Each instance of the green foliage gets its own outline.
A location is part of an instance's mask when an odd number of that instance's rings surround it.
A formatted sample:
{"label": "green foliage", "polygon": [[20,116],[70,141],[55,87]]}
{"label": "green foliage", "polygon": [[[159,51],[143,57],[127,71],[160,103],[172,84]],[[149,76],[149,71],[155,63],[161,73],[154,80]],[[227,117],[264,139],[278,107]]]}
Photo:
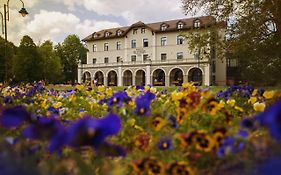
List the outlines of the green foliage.
{"label": "green foliage", "polygon": [[[222,47],[218,47],[218,52],[227,54],[224,57],[238,60],[239,69],[237,71],[237,75],[239,79],[260,85],[273,85],[280,84],[279,72],[281,63],[281,15],[281,1],[277,0],[265,1],[248,0],[240,1],[230,0],[220,1],[198,0],[182,0],[183,8],[186,13],[196,14],[198,11],[203,10],[205,14],[214,16],[218,21],[223,20],[223,21],[227,20],[228,24],[226,32],[226,39],[223,43]],[[195,39],[191,39],[191,46],[193,42],[198,45]]]}
{"label": "green foliage", "polygon": [[85,48],[78,37],[79,36],[73,35],[69,35],[61,44],[59,43],[56,47],[56,54],[60,57],[63,68],[63,75],[65,76],[64,79],[66,81],[70,81],[75,82],[75,81],[77,78],[77,67],[80,59],[81,60],[82,58],[82,62],[85,63],[87,49]]}
{"label": "green foliage", "polygon": [[61,64],[60,59],[55,53],[54,49],[53,48],[53,44],[50,40],[46,41],[43,44],[39,46],[38,51],[42,59],[43,63],[43,68],[42,70],[43,74],[43,78],[46,82],[53,83],[58,83],[62,78],[62,68]]}
{"label": "green foliage", "polygon": [[38,81],[42,79],[43,75],[42,68],[43,70],[43,63],[36,46],[32,39],[28,36],[24,36],[21,41],[17,54],[13,61],[13,66],[14,80],[17,82],[29,82]]}
{"label": "green foliage", "polygon": [[[5,41],[1,36],[0,38],[0,72],[0,82],[2,82],[6,79],[4,78],[8,78],[8,79],[12,77],[11,64],[12,61],[11,61],[15,55],[16,51],[16,47],[13,43],[9,42],[7,44],[5,49]],[[7,77],[4,76],[7,75]],[[6,67],[7,64],[7,69]],[[6,55],[6,57],[4,56]],[[6,51],[6,54],[5,53]]]}

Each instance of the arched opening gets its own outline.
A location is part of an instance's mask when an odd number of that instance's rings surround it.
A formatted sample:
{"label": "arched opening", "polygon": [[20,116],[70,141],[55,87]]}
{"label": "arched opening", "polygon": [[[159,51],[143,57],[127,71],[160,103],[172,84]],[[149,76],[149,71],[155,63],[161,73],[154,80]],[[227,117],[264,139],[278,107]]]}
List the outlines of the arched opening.
{"label": "arched opening", "polygon": [[189,70],[188,75],[188,82],[194,82],[195,85],[202,85],[202,74],[203,74],[201,70],[202,69],[196,68],[191,68],[193,69]]}
{"label": "arched opening", "polygon": [[126,86],[131,86],[132,84],[132,80],[133,82],[132,77],[132,72],[128,70],[127,69],[124,73],[123,78],[123,85]]}
{"label": "arched opening", "polygon": [[91,76],[90,72],[85,72],[83,73],[82,82],[85,83],[89,83],[90,82],[91,84]]}
{"label": "arched opening", "polygon": [[99,71],[95,73],[95,75],[94,79],[96,83],[97,86],[101,86],[104,85],[104,76],[102,72],[100,71]]}
{"label": "arched opening", "polygon": [[140,85],[145,86],[145,72],[142,70],[138,70],[136,73],[136,85]]}
{"label": "arched opening", "polygon": [[114,71],[110,71],[108,74],[108,86],[117,86],[117,73]]}
{"label": "arched opening", "polygon": [[165,72],[163,70],[159,69],[158,69],[154,71],[153,74],[153,86],[165,86]]}
{"label": "arched opening", "polygon": [[176,68],[172,70],[170,74],[170,85],[181,86],[183,82],[183,71],[181,69],[177,68]]}

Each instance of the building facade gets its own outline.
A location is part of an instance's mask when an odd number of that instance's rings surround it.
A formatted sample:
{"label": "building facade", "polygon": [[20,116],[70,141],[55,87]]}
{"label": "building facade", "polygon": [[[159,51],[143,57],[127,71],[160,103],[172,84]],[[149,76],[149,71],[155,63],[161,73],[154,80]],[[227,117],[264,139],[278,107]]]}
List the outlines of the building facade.
{"label": "building facade", "polygon": [[[218,84],[223,85],[226,81],[226,62],[223,60],[218,60],[215,56],[210,59],[200,59],[200,55],[191,53],[188,49],[187,41],[185,41],[184,33],[195,28],[203,28],[216,24],[215,19],[210,16],[196,18],[182,19],[146,24],[141,21],[126,27],[114,28],[95,32],[83,40],[86,44],[88,49],[87,58],[87,64],[80,64],[78,68],[78,82],[89,81],[95,81],[97,85],[116,86],[120,86],[143,85],[150,84],[154,86],[170,86],[174,85],[179,86],[185,82],[193,82],[204,85]],[[209,50],[215,50],[210,48]]]}

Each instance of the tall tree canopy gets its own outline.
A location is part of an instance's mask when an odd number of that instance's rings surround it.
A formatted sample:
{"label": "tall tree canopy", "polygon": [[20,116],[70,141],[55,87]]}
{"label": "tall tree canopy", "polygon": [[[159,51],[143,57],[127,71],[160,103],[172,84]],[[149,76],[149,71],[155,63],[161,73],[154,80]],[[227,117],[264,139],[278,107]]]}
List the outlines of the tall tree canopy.
{"label": "tall tree canopy", "polygon": [[5,47],[5,42],[4,38],[0,37],[0,82],[4,82],[3,81],[11,78],[12,77],[11,72],[12,74],[12,65],[11,65],[13,57],[15,56],[17,48],[16,47],[13,43],[9,42],[8,42]]}
{"label": "tall tree canopy", "polygon": [[228,23],[228,27],[226,33],[225,47],[221,47],[226,55],[224,56],[237,59],[239,64],[239,75],[241,79],[259,84],[272,85],[279,83],[281,83],[281,80],[278,75],[281,68],[281,0],[245,0],[241,1],[235,0],[182,0],[184,13],[195,14],[200,11],[205,13],[205,14],[214,16],[218,20],[226,20]]}
{"label": "tall tree canopy", "polygon": [[42,79],[43,75],[42,68],[43,70],[43,63],[42,59],[39,54],[36,46],[31,37],[27,36],[24,36],[21,40],[20,45],[18,49],[17,55],[15,57],[13,61],[13,66],[14,80],[18,82],[29,82],[38,81]]}
{"label": "tall tree canopy", "polygon": [[76,79],[77,81],[77,67],[80,59],[83,63],[86,58],[86,54],[87,50],[81,42],[78,36],[76,35],[69,35],[63,42],[62,44],[59,43],[56,47],[56,52],[59,57],[60,57],[63,68],[63,73],[65,81],[70,81],[75,82]]}
{"label": "tall tree canopy", "polygon": [[62,72],[62,68],[61,64],[60,59],[55,53],[54,49],[53,48],[53,44],[50,40],[46,41],[42,44],[40,45],[38,49],[40,56],[42,59],[43,66],[42,71],[43,75],[42,80],[43,78],[46,82],[53,83],[57,83],[61,81]]}

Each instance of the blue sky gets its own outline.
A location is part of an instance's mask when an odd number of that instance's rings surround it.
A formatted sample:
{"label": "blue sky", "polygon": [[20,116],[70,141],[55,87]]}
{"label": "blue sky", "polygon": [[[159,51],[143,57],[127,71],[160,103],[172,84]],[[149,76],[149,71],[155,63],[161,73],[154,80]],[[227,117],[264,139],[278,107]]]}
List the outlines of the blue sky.
{"label": "blue sky", "polygon": [[[188,17],[183,14],[183,10],[181,8],[181,0],[101,0],[47,0],[22,0],[25,2],[25,6],[30,15],[24,18],[20,16],[17,11],[21,8],[21,4],[19,0],[10,0],[10,13],[11,19],[8,23],[8,39],[18,45],[22,36],[27,35],[31,36],[36,44],[44,42],[46,40],[51,40],[56,43],[62,42],[67,35],[72,34],[77,34],[81,39],[94,32],[95,31],[107,28],[122,26],[126,26],[138,21],[149,22],[156,22],[160,21]],[[3,5],[6,0],[0,0],[1,4],[0,5],[1,12],[3,12]]]}

